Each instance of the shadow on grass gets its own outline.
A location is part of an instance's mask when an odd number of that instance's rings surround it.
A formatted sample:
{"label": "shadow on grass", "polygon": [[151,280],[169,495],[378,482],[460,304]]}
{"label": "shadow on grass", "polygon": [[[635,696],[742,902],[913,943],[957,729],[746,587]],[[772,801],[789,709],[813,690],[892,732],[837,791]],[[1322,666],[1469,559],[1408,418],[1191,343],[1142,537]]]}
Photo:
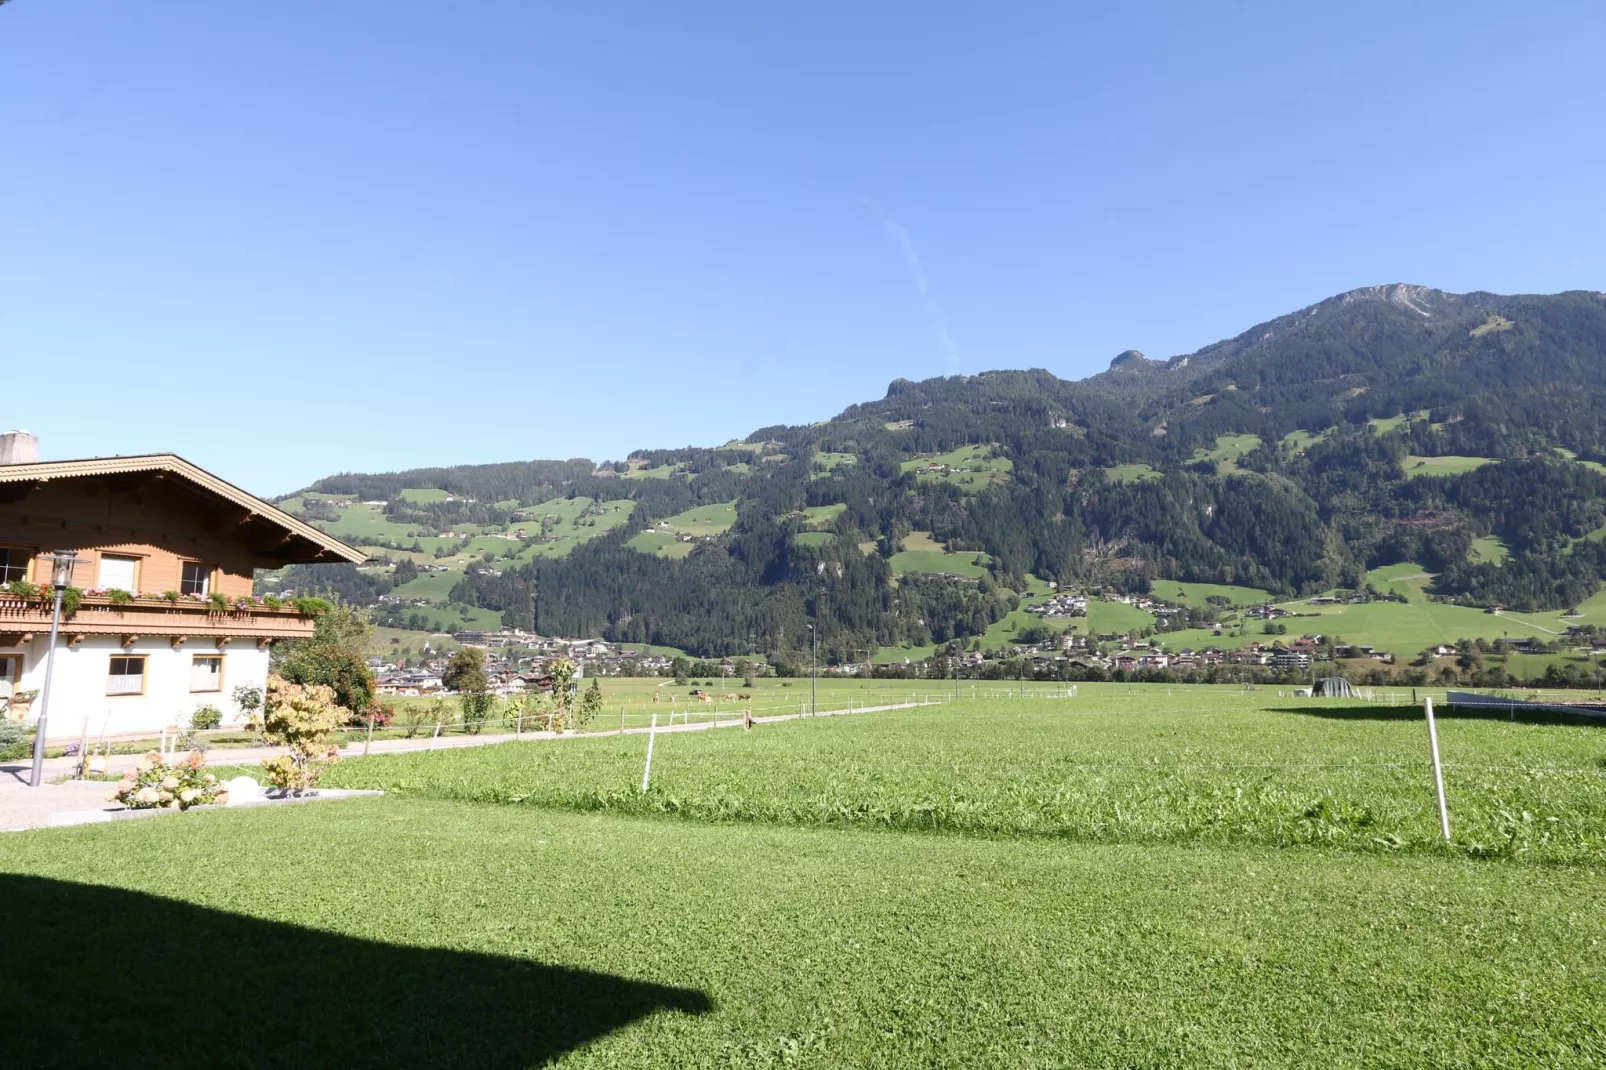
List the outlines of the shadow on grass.
{"label": "shadow on grass", "polygon": [[[1578,725],[1606,729],[1606,717],[1572,714],[1534,709],[1491,707],[1451,707],[1435,703],[1435,715],[1438,720],[1486,720],[1541,725]],[[1365,721],[1424,721],[1424,710],[1420,705],[1397,706],[1373,705],[1321,699],[1310,699],[1307,704],[1271,708],[1270,712],[1296,714],[1327,719]]]}
{"label": "shadow on grass", "polygon": [[521,1067],[540,1065],[662,1009],[701,1015],[712,1009],[710,998],[698,991],[486,954],[390,945],[207,909],[142,893],[0,873],[0,941],[7,966],[0,974],[0,1001],[8,1024],[0,1033],[0,1061],[9,1066],[230,1065],[285,1067],[423,1066]]}

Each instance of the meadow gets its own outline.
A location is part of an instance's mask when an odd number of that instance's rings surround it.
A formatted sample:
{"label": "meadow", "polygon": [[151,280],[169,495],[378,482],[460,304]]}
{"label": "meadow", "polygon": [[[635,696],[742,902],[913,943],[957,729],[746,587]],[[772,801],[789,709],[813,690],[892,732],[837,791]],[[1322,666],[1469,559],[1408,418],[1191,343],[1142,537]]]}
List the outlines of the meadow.
{"label": "meadow", "polygon": [[910,532],[903,540],[903,549],[891,556],[889,563],[895,576],[912,572],[945,573],[974,578],[985,575],[988,555],[977,552],[952,553],[945,550],[943,545],[934,540],[929,531]]}
{"label": "meadow", "polygon": [[[6,1051],[21,1063],[112,1063],[151,1021],[182,1021],[163,1041],[174,1061],[230,1049],[283,1065],[797,1066],[1514,1067],[1599,1064],[1606,1056],[1606,996],[1599,965],[1606,918],[1606,727],[1446,717],[1441,724],[1455,845],[1439,844],[1421,720],[1415,708],[1291,699],[1263,690],[1080,685],[1076,698],[1009,698],[998,688],[943,706],[658,736],[650,791],[639,791],[644,736],[584,738],[346,761],[329,771],[329,783],[385,787],[384,798],[37,831],[0,838],[0,900],[29,923],[9,926],[8,946],[38,965],[0,985],[13,1016]],[[204,1000],[185,984],[148,984],[149,966],[178,946],[210,976]]]}

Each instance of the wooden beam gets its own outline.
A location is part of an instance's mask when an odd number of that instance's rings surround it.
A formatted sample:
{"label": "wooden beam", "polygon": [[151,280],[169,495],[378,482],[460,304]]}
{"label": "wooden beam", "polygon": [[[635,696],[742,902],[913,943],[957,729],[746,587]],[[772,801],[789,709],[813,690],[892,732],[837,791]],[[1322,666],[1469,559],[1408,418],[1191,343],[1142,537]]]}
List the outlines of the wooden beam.
{"label": "wooden beam", "polygon": [[228,636],[217,636],[215,640],[216,646],[219,651],[223,650],[232,642],[232,637]]}
{"label": "wooden beam", "polygon": [[121,644],[125,650],[133,647],[140,637],[140,634],[131,633],[122,635]]}
{"label": "wooden beam", "polygon": [[68,633],[67,644],[69,648],[76,649],[81,643],[85,637],[85,634],[81,632]]}
{"label": "wooden beam", "polygon": [[175,635],[171,637],[171,647],[176,651],[182,648],[189,637],[185,635]]}
{"label": "wooden beam", "polygon": [[271,637],[259,637],[256,641],[258,650],[268,649],[275,640]]}

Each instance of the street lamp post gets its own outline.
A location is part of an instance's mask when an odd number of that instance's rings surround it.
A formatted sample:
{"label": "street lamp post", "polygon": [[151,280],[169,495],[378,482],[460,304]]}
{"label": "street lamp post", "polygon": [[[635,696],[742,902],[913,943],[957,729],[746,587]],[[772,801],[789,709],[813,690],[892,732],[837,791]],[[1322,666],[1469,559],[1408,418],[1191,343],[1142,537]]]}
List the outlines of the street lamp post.
{"label": "street lamp post", "polygon": [[811,623],[808,626],[811,632],[812,646],[811,691],[811,707],[810,712],[811,716],[817,715],[817,672],[818,650],[818,632],[815,625]]}
{"label": "street lamp post", "polygon": [[64,591],[71,583],[76,552],[59,551],[49,556],[52,566],[52,585],[54,589],[54,606],[43,687],[41,692],[40,711],[36,727],[36,734],[30,782],[31,787],[40,787],[42,780],[45,744],[55,656]]}

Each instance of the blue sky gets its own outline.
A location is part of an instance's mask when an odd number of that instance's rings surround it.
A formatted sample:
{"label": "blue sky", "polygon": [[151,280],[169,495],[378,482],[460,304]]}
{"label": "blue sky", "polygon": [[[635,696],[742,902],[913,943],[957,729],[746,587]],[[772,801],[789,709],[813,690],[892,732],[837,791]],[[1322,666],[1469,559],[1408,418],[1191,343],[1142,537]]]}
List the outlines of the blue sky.
{"label": "blue sky", "polygon": [[620,458],[632,448],[717,443],[768,424],[813,422],[883,393],[889,380],[1018,366],[1083,377],[1128,347],[1164,358],[1351,287],[1395,281],[1513,293],[1605,287],[1606,81],[1599,73],[1606,4],[1147,5],[852,3],[281,2],[20,0],[0,6],[0,368],[0,424],[34,429],[48,458],[173,450],[261,494],[284,493],[329,472],[546,457]]}

